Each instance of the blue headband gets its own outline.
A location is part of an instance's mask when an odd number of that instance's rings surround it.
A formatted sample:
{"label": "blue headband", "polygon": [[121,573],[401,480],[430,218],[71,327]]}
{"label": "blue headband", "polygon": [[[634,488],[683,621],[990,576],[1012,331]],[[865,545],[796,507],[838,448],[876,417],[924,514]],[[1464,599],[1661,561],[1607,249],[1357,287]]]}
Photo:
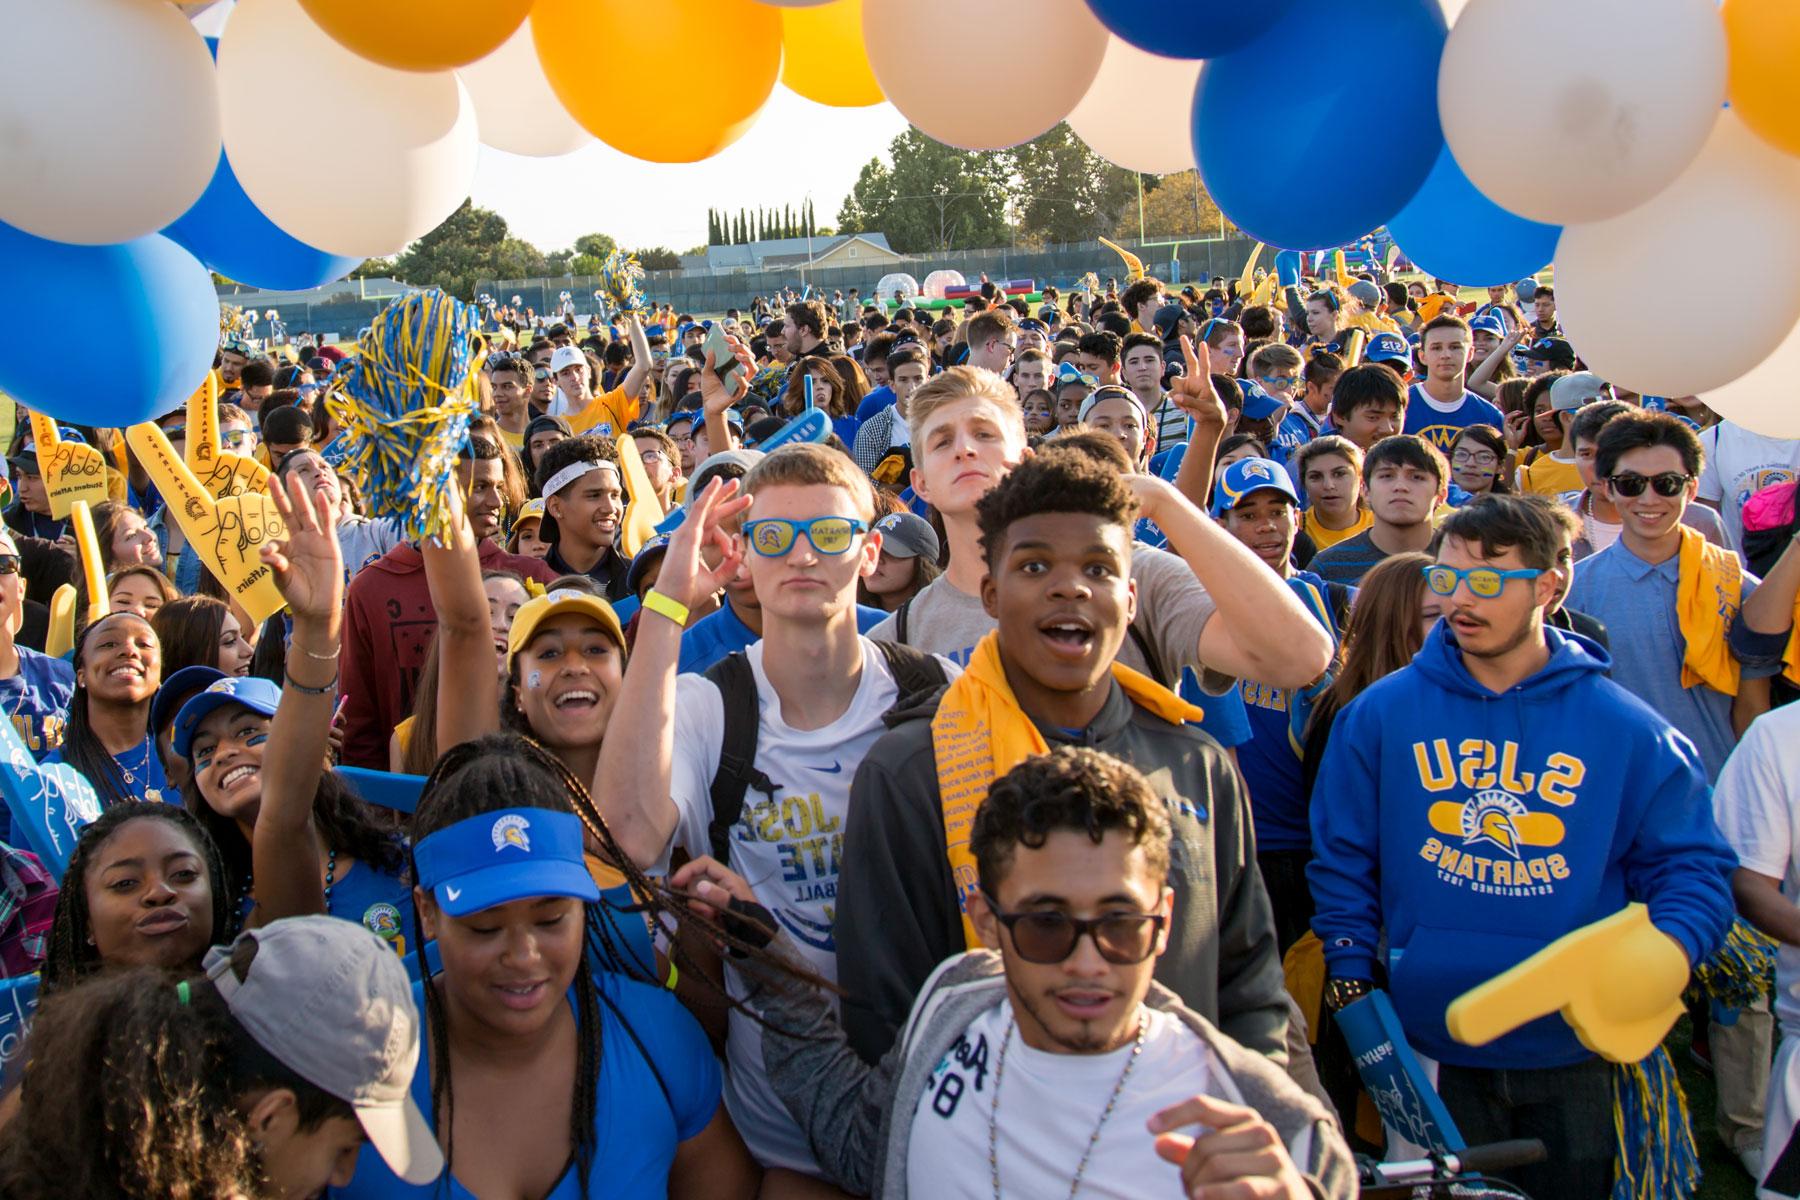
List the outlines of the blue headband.
{"label": "blue headband", "polygon": [[450,916],[461,917],[516,900],[549,896],[568,896],[588,902],[598,901],[599,890],[587,869],[583,854],[583,828],[575,814],[539,808],[514,808],[467,818],[421,839],[413,849],[419,884],[432,892],[440,908]]}

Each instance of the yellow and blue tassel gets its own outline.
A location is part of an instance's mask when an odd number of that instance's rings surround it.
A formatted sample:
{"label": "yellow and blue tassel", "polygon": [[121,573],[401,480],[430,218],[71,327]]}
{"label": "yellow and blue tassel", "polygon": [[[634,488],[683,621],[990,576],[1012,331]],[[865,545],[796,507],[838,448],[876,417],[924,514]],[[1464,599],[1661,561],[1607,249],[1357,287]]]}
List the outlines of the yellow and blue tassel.
{"label": "yellow and blue tassel", "polygon": [[1615,1179],[1610,1200],[1691,1200],[1697,1193],[1700,1171],[1686,1098],[1667,1050],[1660,1046],[1639,1063],[1613,1065],[1612,1082],[1616,1144]]}
{"label": "yellow and blue tassel", "polygon": [[641,318],[648,313],[650,305],[642,289],[644,271],[636,256],[622,250],[614,250],[604,260],[600,273],[601,291],[611,303],[617,317],[636,316]]}
{"label": "yellow and blue tassel", "polygon": [[333,391],[326,401],[342,432],[345,468],[359,481],[370,514],[395,518],[412,541],[440,537],[448,530],[452,515],[451,495],[459,452],[467,441],[469,424],[478,409],[473,383],[479,315],[476,309],[437,289],[414,292],[383,309],[359,343],[358,356],[342,387]]}
{"label": "yellow and blue tassel", "polygon": [[1714,1020],[1723,1025],[1734,1024],[1737,1014],[1772,993],[1778,944],[1737,917],[1733,922],[1720,949],[1694,969],[1694,979],[1711,1001]]}

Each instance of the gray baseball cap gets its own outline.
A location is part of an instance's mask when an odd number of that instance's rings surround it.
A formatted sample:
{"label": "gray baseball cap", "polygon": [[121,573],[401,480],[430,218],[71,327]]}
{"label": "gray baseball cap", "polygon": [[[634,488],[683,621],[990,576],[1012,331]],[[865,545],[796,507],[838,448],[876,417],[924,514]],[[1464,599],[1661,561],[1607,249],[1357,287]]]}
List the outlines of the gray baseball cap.
{"label": "gray baseball cap", "polygon": [[936,532],[928,521],[914,513],[901,512],[887,514],[875,523],[875,528],[883,535],[882,551],[892,556],[906,558],[923,557],[935,563],[941,553],[941,544]]}
{"label": "gray baseball cap", "polygon": [[1608,384],[1597,375],[1589,372],[1576,372],[1559,377],[1553,382],[1549,390],[1552,412],[1574,412],[1587,404],[1606,397],[1608,393]]}
{"label": "gray baseball cap", "polygon": [[1385,297],[1381,289],[1371,281],[1358,279],[1350,284],[1346,290],[1348,295],[1371,310],[1383,302]]}
{"label": "gray baseball cap", "polygon": [[232,970],[230,947],[214,947],[205,957],[204,968],[235,1019],[263,1049],[310,1083],[351,1104],[369,1139],[393,1172],[411,1185],[435,1181],[445,1166],[432,1129],[412,1100],[410,1090],[420,1051],[420,1020],[405,969],[389,944],[357,923],[325,916],[304,916],[278,920],[239,935],[258,944],[244,980]]}

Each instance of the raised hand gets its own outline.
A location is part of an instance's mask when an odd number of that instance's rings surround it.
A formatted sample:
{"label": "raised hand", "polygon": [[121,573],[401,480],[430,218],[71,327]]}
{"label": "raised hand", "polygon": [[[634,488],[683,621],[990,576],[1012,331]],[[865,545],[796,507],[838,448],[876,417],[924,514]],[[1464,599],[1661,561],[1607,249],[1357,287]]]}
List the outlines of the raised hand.
{"label": "raised hand", "polygon": [[[751,497],[739,494],[739,481],[713,479],[699,496],[689,500],[687,517],[671,537],[655,590],[690,608],[711,596],[735,576],[744,554],[740,539],[725,531],[724,524],[750,507]],[[700,551],[709,544],[719,551],[718,565],[708,568]]]}
{"label": "raised hand", "polygon": [[746,344],[736,336],[727,334],[726,341],[740,368],[735,374],[729,388],[716,369],[719,364],[705,363],[700,373],[700,387],[704,411],[709,415],[724,413],[747,394],[750,378],[757,368]]}
{"label": "raised hand", "polygon": [[1196,345],[1187,335],[1181,335],[1179,340],[1183,355],[1186,374],[1172,380],[1170,391],[1176,405],[1198,423],[1223,427],[1227,419],[1226,409],[1214,390],[1211,379],[1210,349],[1203,341]]}
{"label": "raised hand", "polygon": [[344,587],[344,569],[336,529],[336,511],[296,475],[290,475],[285,482],[276,478],[268,494],[285,526],[286,539],[264,543],[260,549],[260,560],[272,570],[276,583],[295,618],[332,619],[341,609]]}

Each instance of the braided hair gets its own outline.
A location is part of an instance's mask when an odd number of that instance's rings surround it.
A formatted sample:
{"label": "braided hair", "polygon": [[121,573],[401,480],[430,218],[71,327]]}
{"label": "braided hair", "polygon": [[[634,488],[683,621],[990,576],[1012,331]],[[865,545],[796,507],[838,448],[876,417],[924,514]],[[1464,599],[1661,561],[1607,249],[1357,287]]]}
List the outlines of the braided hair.
{"label": "braided hair", "polygon": [[154,802],[132,801],[113,806],[81,830],[61,883],[42,970],[42,989],[45,995],[81,981],[103,965],[96,948],[89,942],[90,922],[86,889],[87,873],[94,856],[121,826],[135,819],[161,819],[178,827],[192,842],[204,862],[212,897],[212,942],[227,943],[235,931],[230,889],[225,884],[225,870],[217,844],[194,814],[177,806]]}
{"label": "braided hair", "polygon": [[[93,784],[102,809],[131,802],[136,799],[126,786],[118,764],[93,730],[89,715],[90,698],[87,687],[77,684],[71,697],[61,754],[61,759]],[[90,636],[114,617],[126,616],[144,623],[155,634],[153,626],[135,613],[110,614],[81,630],[74,647],[73,660],[78,669],[82,663]]]}

